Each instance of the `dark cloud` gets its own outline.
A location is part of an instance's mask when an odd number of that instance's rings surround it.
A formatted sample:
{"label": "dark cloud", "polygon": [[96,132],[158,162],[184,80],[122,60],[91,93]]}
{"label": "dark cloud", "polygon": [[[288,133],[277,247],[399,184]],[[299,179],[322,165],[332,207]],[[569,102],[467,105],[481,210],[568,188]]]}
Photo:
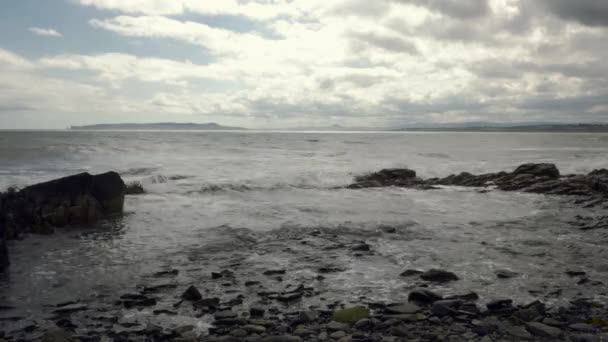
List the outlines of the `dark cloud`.
{"label": "dark cloud", "polygon": [[438,12],[446,16],[462,19],[470,19],[482,17],[488,15],[491,11],[488,0],[394,0],[401,3],[402,3],[425,7],[432,11]]}
{"label": "dark cloud", "polygon": [[554,14],[563,19],[568,20],[572,20],[588,26],[608,26],[608,1],[604,0],[543,0],[544,5]]}

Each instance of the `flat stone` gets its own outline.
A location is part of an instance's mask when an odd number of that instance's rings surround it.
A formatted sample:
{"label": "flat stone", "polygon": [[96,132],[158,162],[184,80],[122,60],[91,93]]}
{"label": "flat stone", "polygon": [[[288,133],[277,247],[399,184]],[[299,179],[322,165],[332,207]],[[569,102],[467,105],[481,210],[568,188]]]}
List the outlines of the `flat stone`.
{"label": "flat stone", "polygon": [[522,339],[528,340],[533,338],[533,336],[527,331],[525,327],[521,326],[520,326],[507,325],[500,328],[500,331],[508,335]]}
{"label": "flat stone", "polygon": [[328,330],[333,331],[343,330],[347,330],[349,326],[347,324],[334,321],[331,321],[326,325]]}
{"label": "flat stone", "polygon": [[410,330],[403,326],[394,326],[389,329],[389,333],[392,335],[400,337],[408,337],[410,332]]}
{"label": "flat stone", "polygon": [[257,325],[246,325],[241,329],[243,329],[250,333],[262,334],[266,332],[267,329],[263,326]]}
{"label": "flat stone", "polygon": [[519,275],[519,273],[508,270],[497,270],[495,273],[498,278],[501,279],[507,279],[515,277]]}
{"label": "flat stone", "polygon": [[242,329],[237,329],[233,330],[229,333],[233,336],[241,338],[248,336],[248,332],[246,330]]}
{"label": "flat stone", "polygon": [[537,336],[549,338],[557,338],[561,336],[562,332],[560,329],[546,325],[542,323],[536,322],[532,322],[526,324],[528,331]]}
{"label": "flat stone", "polygon": [[284,335],[282,336],[272,336],[266,337],[261,339],[260,342],[300,342],[303,340],[299,337],[290,335]]}
{"label": "flat stone", "polygon": [[572,324],[568,326],[571,329],[576,331],[585,332],[594,332],[597,330],[596,329],[593,325],[582,323],[575,323],[577,324]]}
{"label": "flat stone", "polygon": [[394,314],[413,314],[418,312],[422,309],[420,307],[414,304],[410,303],[404,303],[406,304],[402,304],[394,306],[389,306],[385,309],[387,313]]}
{"label": "flat stone", "polygon": [[220,320],[230,318],[236,318],[237,316],[237,314],[231,311],[217,311],[214,316],[216,320]]}
{"label": "flat stone", "polygon": [[282,275],[286,273],[286,270],[284,269],[280,269],[276,270],[268,270],[262,273],[265,275]]}
{"label": "flat stone", "polygon": [[409,277],[422,274],[423,273],[425,273],[422,271],[413,269],[409,269],[404,271],[399,275],[402,277]]}
{"label": "flat stone", "polygon": [[542,319],[542,323],[546,324],[547,325],[557,327],[561,327],[567,325],[567,323],[566,322],[562,322],[549,317]]}
{"label": "flat stone", "polygon": [[330,334],[329,336],[334,339],[338,339],[342,338],[346,336],[346,334],[345,332],[340,330],[341,331],[336,331]]}
{"label": "flat stone", "polygon": [[54,310],[53,313],[60,314],[66,314],[87,310],[88,306],[84,304],[72,304],[70,305],[66,305],[61,307]]}
{"label": "flat stone", "polygon": [[308,323],[316,321],[319,317],[319,313],[318,311],[310,310],[308,311],[306,311],[300,312],[299,318],[301,322]]}
{"label": "flat stone", "polygon": [[428,318],[426,315],[419,313],[415,314],[408,314],[388,315],[383,316],[388,319],[395,319],[400,320],[400,321],[409,323],[413,322],[417,322],[425,320]]}
{"label": "flat stone", "polygon": [[370,330],[373,326],[373,324],[371,320],[369,319],[362,319],[358,321],[354,324],[354,328],[365,331]]}

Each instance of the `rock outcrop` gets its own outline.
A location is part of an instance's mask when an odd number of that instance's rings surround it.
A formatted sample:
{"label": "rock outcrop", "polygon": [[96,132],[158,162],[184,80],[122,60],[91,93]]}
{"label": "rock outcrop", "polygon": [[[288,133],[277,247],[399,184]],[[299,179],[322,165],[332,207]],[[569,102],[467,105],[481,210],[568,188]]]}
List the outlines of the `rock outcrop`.
{"label": "rock outcrop", "polygon": [[416,176],[414,171],[407,169],[395,169],[383,170],[368,175],[356,177],[355,182],[347,187],[353,189],[374,187],[393,186],[424,189],[431,189],[438,185],[451,186],[482,187],[491,187],[506,191],[518,191],[559,195],[591,196],[600,199],[608,199],[608,170],[604,169],[596,170],[586,175],[566,175],[562,176],[556,166],[552,164],[530,164],[522,164],[512,172],[501,172],[476,175],[466,172],[441,178],[422,179]]}
{"label": "rock outcrop", "polygon": [[10,191],[0,194],[0,269],[2,269],[6,241],[28,232],[45,234],[52,233],[55,227],[74,225],[92,224],[101,219],[122,213],[124,204],[125,184],[119,175],[115,171],[102,174],[94,175],[84,173],[30,186],[18,191]]}

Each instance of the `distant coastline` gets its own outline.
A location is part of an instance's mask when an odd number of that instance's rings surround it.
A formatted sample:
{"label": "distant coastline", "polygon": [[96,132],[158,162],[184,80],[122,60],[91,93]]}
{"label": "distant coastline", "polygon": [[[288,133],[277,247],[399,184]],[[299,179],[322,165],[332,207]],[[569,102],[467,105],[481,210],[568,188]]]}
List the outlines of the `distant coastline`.
{"label": "distant coastline", "polygon": [[69,130],[245,130],[245,128],[220,125],[216,123],[205,123],[201,124],[191,123],[120,123],[116,124],[101,124],[77,126],[71,126]]}
{"label": "distant coastline", "polygon": [[454,132],[562,132],[566,133],[570,132],[575,133],[608,133],[608,124],[540,124],[538,125],[503,126],[473,126],[451,127],[440,126],[434,127],[411,127],[398,129],[397,131],[407,131]]}

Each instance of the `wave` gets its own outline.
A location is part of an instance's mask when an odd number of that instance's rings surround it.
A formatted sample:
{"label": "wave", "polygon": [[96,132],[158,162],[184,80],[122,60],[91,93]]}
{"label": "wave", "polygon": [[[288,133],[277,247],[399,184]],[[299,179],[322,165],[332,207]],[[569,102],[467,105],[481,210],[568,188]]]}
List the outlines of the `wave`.
{"label": "wave", "polygon": [[140,167],[136,168],[131,168],[124,171],[119,172],[119,174],[126,176],[137,176],[150,175],[154,172],[158,170],[158,168],[150,167]]}
{"label": "wave", "polygon": [[210,194],[221,193],[238,192],[261,191],[271,191],[295,189],[300,190],[333,190],[343,188],[336,186],[331,187],[329,186],[322,186],[303,183],[289,184],[291,183],[278,183],[266,185],[255,185],[243,183],[226,183],[224,184],[206,184],[197,190],[188,192],[191,194],[195,193],[202,194]]}

